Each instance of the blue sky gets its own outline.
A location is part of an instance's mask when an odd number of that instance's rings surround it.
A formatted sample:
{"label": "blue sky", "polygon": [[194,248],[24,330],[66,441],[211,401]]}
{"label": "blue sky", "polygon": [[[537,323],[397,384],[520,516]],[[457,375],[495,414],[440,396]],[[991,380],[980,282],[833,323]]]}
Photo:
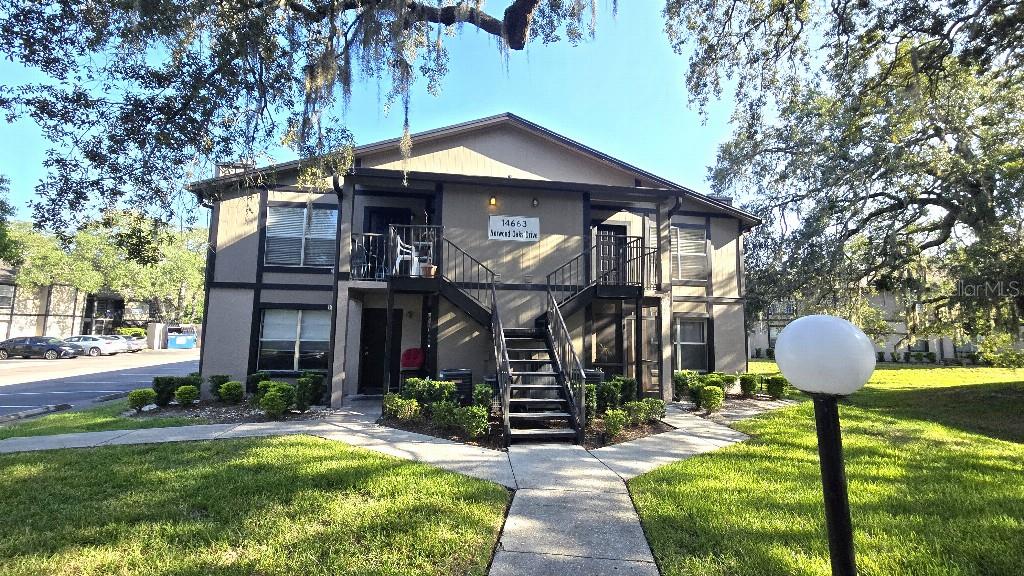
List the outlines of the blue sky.
{"label": "blue sky", "polygon": [[[525,52],[510,52],[507,63],[489,36],[466,27],[458,37],[445,39],[450,52],[449,71],[439,98],[427,94],[422,79],[417,85],[411,103],[411,130],[415,132],[508,111],[647,170],[700,191],[707,191],[707,166],[714,162],[717,146],[729,136],[730,100],[709,104],[706,122],[688,106],[684,80],[687,57],[673,53],[665,34],[660,2],[646,1],[620,4],[618,15],[613,19],[609,2],[599,14],[596,38],[574,48],[566,42],[553,45],[531,44]],[[12,201],[19,209],[18,218],[29,218],[27,204],[44,173],[42,162],[49,144],[29,119],[0,127],[0,173],[12,178]],[[354,86],[352,102],[344,118],[359,144],[400,136],[402,120],[399,106],[384,116],[383,97],[374,81]],[[10,84],[38,79],[34,72],[5,61],[0,63],[0,77]],[[287,151],[280,150],[273,154],[278,161],[293,159]]]}

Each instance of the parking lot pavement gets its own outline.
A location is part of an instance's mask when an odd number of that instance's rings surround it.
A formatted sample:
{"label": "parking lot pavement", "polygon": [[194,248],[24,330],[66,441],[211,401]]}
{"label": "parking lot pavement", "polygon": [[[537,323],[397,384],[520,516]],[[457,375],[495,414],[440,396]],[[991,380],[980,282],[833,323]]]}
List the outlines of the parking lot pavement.
{"label": "parking lot pavement", "polygon": [[123,353],[115,356],[78,358],[57,360],[11,359],[0,361],[0,416],[47,405],[70,404],[74,407],[85,406],[104,396],[150,385],[153,377],[164,375],[185,375],[198,370],[199,350],[146,350],[132,354]]}

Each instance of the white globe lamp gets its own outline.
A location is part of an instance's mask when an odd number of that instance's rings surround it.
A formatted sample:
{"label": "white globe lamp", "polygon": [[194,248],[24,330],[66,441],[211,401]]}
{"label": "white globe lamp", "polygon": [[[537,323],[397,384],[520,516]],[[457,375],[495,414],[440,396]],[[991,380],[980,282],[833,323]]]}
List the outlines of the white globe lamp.
{"label": "white globe lamp", "polygon": [[855,392],[863,387],[870,377],[875,367],[875,351],[873,342],[856,326],[844,319],[826,315],[812,315],[799,318],[788,324],[779,335],[774,354],[780,370],[791,384],[812,396],[814,407],[832,571],[833,576],[857,576],[853,543],[853,532],[847,491],[837,399]]}
{"label": "white globe lamp", "polygon": [[862,388],[870,377],[875,367],[876,355],[874,344],[860,329],[845,319],[826,315],[812,315],[799,318],[788,324],[778,336],[775,349],[775,358],[781,372],[794,387],[811,394],[848,395]]}

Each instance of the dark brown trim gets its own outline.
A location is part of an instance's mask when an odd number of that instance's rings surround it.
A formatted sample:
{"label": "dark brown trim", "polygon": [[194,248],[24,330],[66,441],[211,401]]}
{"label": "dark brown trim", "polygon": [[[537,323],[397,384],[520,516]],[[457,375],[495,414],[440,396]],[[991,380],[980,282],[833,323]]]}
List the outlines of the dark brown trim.
{"label": "dark brown trim", "polygon": [[657,208],[625,206],[618,206],[603,204],[592,204],[592,211],[604,211],[625,212],[636,215],[650,215],[658,212]]}
{"label": "dark brown trim", "polygon": [[249,353],[247,361],[247,374],[253,374],[256,370],[259,346],[259,336],[262,319],[260,304],[265,254],[268,202],[269,192],[265,186],[260,192],[260,200],[258,222],[258,243],[256,280],[253,290],[252,313],[250,333]]}
{"label": "dark brown trim", "polygon": [[335,271],[333,267],[290,266],[276,265],[265,265],[262,270],[266,273],[308,274],[330,274]]}
{"label": "dark brown trim", "polygon": [[334,203],[320,202],[306,202],[288,201],[268,200],[268,207],[282,207],[305,208],[310,205],[313,209],[333,210],[339,210],[338,205]]}
{"label": "dark brown trim", "polygon": [[334,290],[331,284],[300,284],[270,283],[242,282],[225,282],[214,282],[209,285],[207,289],[250,289],[254,290],[259,289],[263,291],[275,290],[290,291],[304,291],[317,292],[330,291]]}
{"label": "dark brown trim", "polygon": [[583,241],[582,254],[588,255],[584,257],[584,279],[589,283],[592,276],[591,264],[592,232],[591,196],[589,192],[582,193],[582,210],[583,214],[582,223],[582,229],[581,233]]}
{"label": "dark brown trim", "polygon": [[386,197],[390,198],[395,197],[421,199],[431,199],[435,195],[427,191],[421,193],[395,190],[389,189],[360,189],[355,191],[354,195],[358,197]]}
{"label": "dark brown trim", "polygon": [[315,310],[322,311],[331,309],[331,304],[293,303],[261,302],[259,306],[259,310],[266,310],[270,309],[279,310]]}

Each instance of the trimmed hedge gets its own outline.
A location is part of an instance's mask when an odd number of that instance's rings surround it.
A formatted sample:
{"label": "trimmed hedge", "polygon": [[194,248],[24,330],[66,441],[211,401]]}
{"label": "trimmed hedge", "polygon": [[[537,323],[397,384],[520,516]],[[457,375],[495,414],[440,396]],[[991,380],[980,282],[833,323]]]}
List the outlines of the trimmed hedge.
{"label": "trimmed hedge", "polygon": [[597,413],[597,407],[598,403],[597,396],[597,384],[588,381],[585,386],[585,405],[586,417],[588,421],[594,419]]}
{"label": "trimmed hedge", "polygon": [[623,403],[623,410],[627,416],[627,421],[629,426],[638,426],[646,421],[647,409],[644,403],[640,401],[632,401]]}
{"label": "trimmed hedge", "polygon": [[157,395],[153,389],[147,388],[134,389],[128,394],[127,398],[129,406],[141,414],[142,408],[150,404],[154,403]]}
{"label": "trimmed hedge", "polygon": [[621,432],[628,421],[628,415],[624,410],[613,409],[607,411],[604,415],[605,433],[607,438],[613,438]]}
{"label": "trimmed hedge", "polygon": [[457,422],[456,413],[458,406],[455,402],[449,401],[442,401],[433,404],[430,408],[431,416],[431,421],[438,427],[447,429],[457,427]]}
{"label": "trimmed hedge", "polygon": [[492,403],[494,396],[494,391],[491,385],[485,383],[475,384],[472,392],[473,402],[476,405],[484,407],[489,409]]}
{"label": "trimmed hedge", "polygon": [[757,374],[744,374],[739,377],[740,388],[742,395],[748,398],[753,396],[759,385],[759,378]]}
{"label": "trimmed hedge", "polygon": [[767,393],[774,399],[780,399],[785,395],[788,383],[784,376],[780,374],[775,374],[765,378],[765,385]]}
{"label": "trimmed hedge", "polygon": [[218,390],[218,394],[222,401],[229,404],[238,404],[244,399],[244,388],[242,383],[238,381],[229,381],[221,385]]}
{"label": "trimmed hedge", "polygon": [[177,388],[175,392],[175,399],[179,405],[188,406],[195,402],[199,397],[200,392],[196,386],[190,385],[184,385]]}
{"label": "trimmed hedge", "polygon": [[673,400],[678,401],[683,399],[688,392],[691,385],[695,383],[699,382],[700,376],[696,371],[689,370],[674,371],[672,376],[673,382]]}
{"label": "trimmed hedge", "polygon": [[419,378],[409,378],[405,382],[402,388],[401,394],[404,398],[416,400],[421,405],[427,406],[442,401],[456,401],[456,383],[452,381],[436,380],[428,378],[423,379]]}
{"label": "trimmed hedge", "polygon": [[466,406],[455,409],[455,422],[458,429],[466,436],[470,438],[476,438],[485,435],[489,428],[489,417],[488,410],[480,406]]}
{"label": "trimmed hedge", "polygon": [[597,403],[596,410],[598,414],[605,414],[608,410],[620,407],[622,380],[612,379],[598,383],[596,389]]}
{"label": "trimmed hedge", "polygon": [[716,386],[705,386],[701,392],[701,406],[709,412],[714,412],[720,409],[724,402],[725,395],[723,390]]}
{"label": "trimmed hedge", "polygon": [[656,398],[646,398],[642,401],[646,406],[646,420],[652,422],[663,419],[666,415],[666,406],[663,400]]}
{"label": "trimmed hedge", "polygon": [[394,393],[388,393],[383,400],[383,413],[387,416],[393,417],[400,421],[406,422],[418,419],[421,414],[421,408],[418,402],[414,399],[408,399]]}
{"label": "trimmed hedge", "polygon": [[152,388],[156,394],[155,402],[158,406],[165,407],[174,399],[176,390],[182,386],[193,386],[198,390],[202,383],[202,378],[196,373],[185,377],[171,376],[158,376],[153,379]]}
{"label": "trimmed hedge", "polygon": [[208,378],[209,388],[213,396],[218,400],[224,401],[220,393],[220,388],[223,384],[232,380],[231,375],[220,374],[212,375]]}

